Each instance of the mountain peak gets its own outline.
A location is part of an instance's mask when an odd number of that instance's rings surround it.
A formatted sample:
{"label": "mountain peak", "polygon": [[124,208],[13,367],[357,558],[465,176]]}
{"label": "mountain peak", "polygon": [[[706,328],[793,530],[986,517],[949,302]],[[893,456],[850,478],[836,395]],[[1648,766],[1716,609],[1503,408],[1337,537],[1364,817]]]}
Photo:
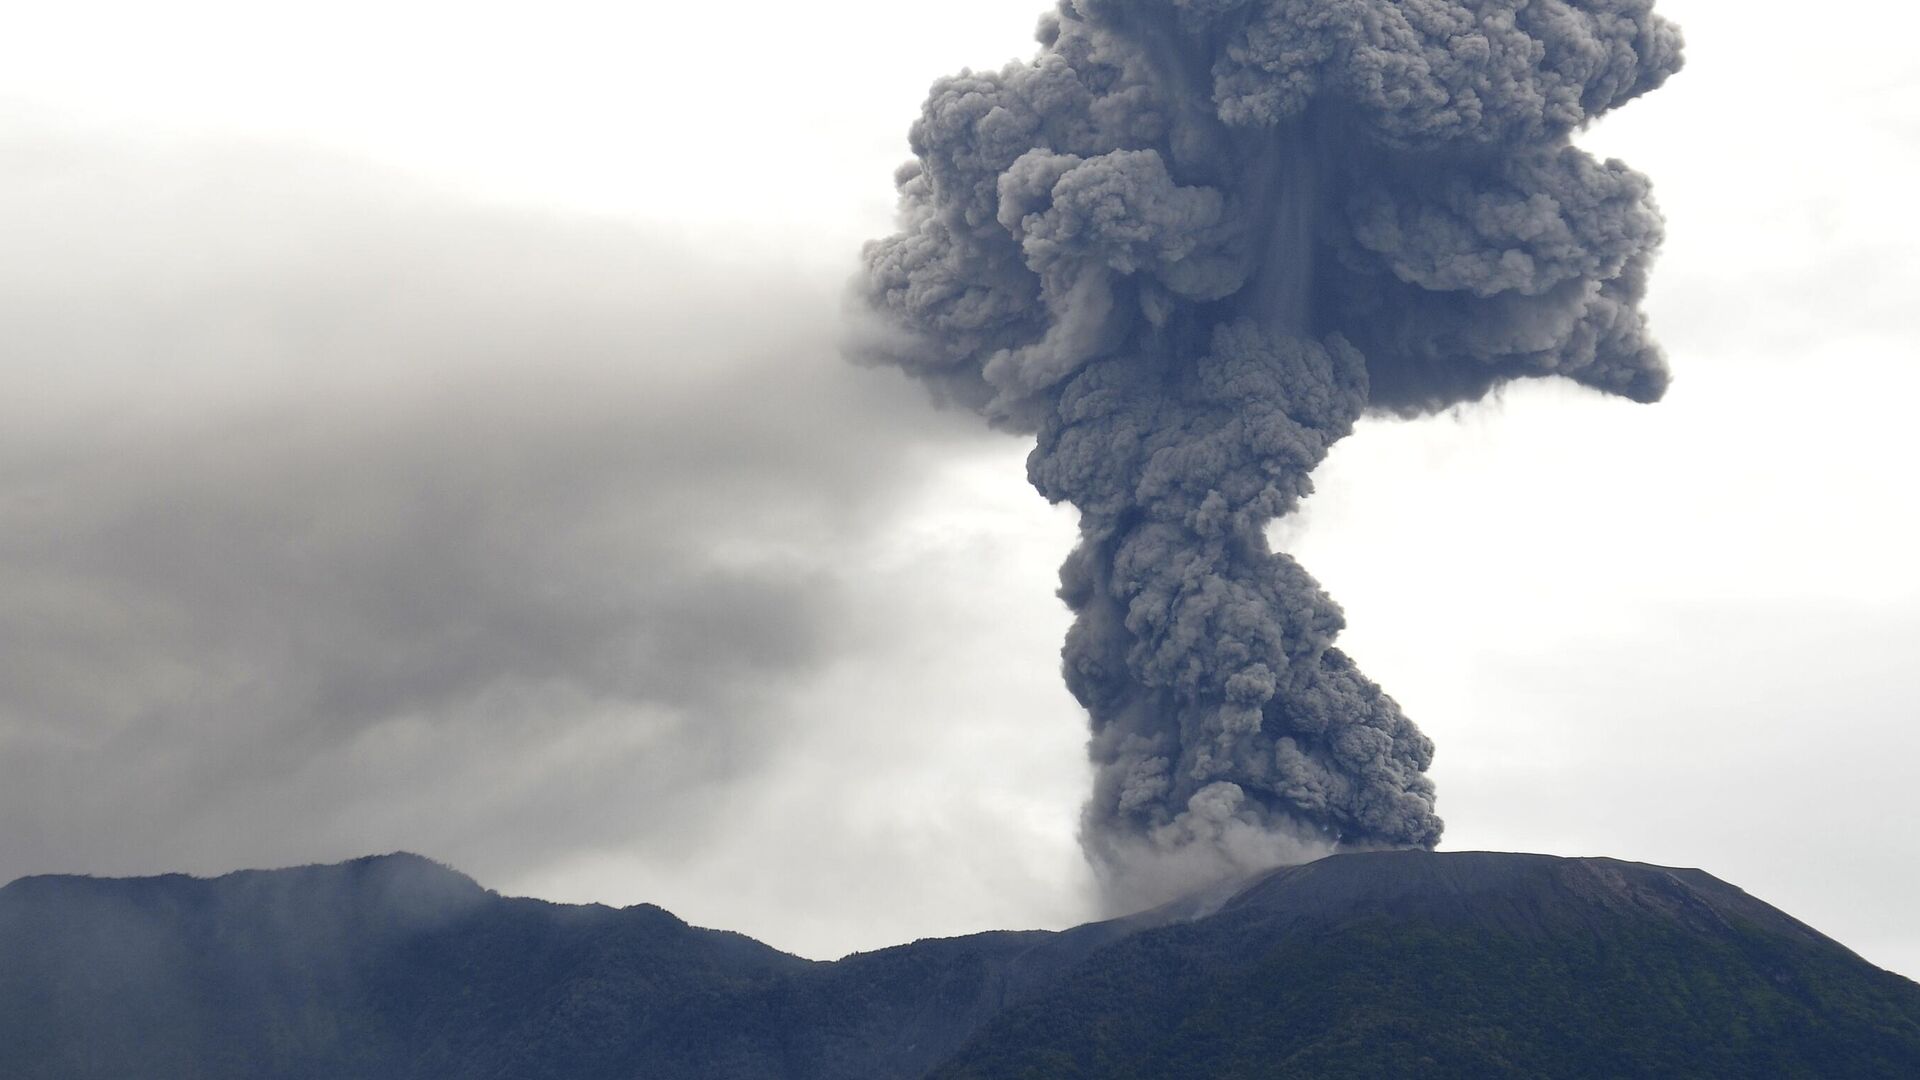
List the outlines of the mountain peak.
{"label": "mountain peak", "polygon": [[444,865],[407,853],[209,878],[28,878],[0,890],[0,1076],[97,1077],[160,1073],[221,1078],[333,1075],[420,1080],[490,1074],[573,1080],[726,1076],[740,1080],[962,1080],[1253,1076],[1692,1077],[1920,1075],[1920,986],[1876,968],[1800,923],[1704,872],[1615,860],[1485,852],[1378,851],[1335,855],[1137,915],[1060,932],[996,932],[916,943],[817,964],[733,934],[691,927],[658,907],[573,906],[499,896]]}
{"label": "mountain peak", "polygon": [[1222,912],[1265,912],[1269,914],[1343,924],[1374,917],[1422,918],[1528,936],[1562,933],[1592,925],[1596,919],[1635,920],[1672,925],[1695,933],[1720,934],[1736,926],[1757,928],[1804,942],[1841,947],[1812,929],[1702,870],[1660,866],[1611,858],[1477,851],[1382,850],[1339,854],[1309,863],[1272,870],[1248,883],[1223,905]]}

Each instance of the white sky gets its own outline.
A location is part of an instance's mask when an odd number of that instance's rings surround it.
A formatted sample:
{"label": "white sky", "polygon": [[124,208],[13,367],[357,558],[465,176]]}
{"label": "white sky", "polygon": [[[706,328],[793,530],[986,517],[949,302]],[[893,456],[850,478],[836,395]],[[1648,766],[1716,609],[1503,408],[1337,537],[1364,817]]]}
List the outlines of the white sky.
{"label": "white sky", "polygon": [[[1910,190],[1920,167],[1920,14],[1877,0],[1806,4],[1660,0],[1688,34],[1688,70],[1584,139],[1652,176],[1670,228],[1648,306],[1678,376],[1668,400],[1648,409],[1540,383],[1455,417],[1365,426],[1319,473],[1320,494],[1277,534],[1348,610],[1347,648],[1435,739],[1446,847],[1598,854],[1708,869],[1818,927],[1882,965],[1920,976],[1920,938],[1906,910],[1920,889],[1915,763],[1920,760],[1920,529],[1909,413],[1920,392],[1920,253]],[[157,152],[237,141],[299,148],[406,174],[458,199],[640,224],[681,237],[711,263],[783,267],[829,287],[850,271],[859,242],[889,229],[892,168],[906,155],[904,133],[932,77],[1027,55],[1034,0],[981,0],[947,7],[877,1],[707,4],[344,2],[323,7],[187,0],[162,5],[71,0],[13,10],[0,45],[0,168],[30,169],[18,131],[50,128]],[[720,824],[691,851],[642,837],[479,876],[487,886],[567,900],[648,901],[815,956],[991,926],[1063,925],[1084,915],[1074,824],[1084,787],[1083,722],[1055,676],[1064,615],[1050,594],[1072,525],[1024,486],[1020,447],[1008,442],[930,467],[910,503],[853,556],[872,575],[842,652],[796,693],[783,763],[712,810]],[[195,853],[197,872],[231,869],[269,848]],[[1,870],[165,870],[107,861]],[[362,853],[285,850],[280,861]]]}

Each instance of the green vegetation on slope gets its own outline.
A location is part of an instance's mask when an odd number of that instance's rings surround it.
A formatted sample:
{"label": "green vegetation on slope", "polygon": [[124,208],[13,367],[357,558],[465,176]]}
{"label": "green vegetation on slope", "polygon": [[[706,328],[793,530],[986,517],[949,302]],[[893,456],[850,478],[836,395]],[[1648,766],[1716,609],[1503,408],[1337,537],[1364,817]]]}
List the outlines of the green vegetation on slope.
{"label": "green vegetation on slope", "polygon": [[1370,1080],[1384,1076],[1435,1078],[1800,1077],[1920,1077],[1920,988],[1897,976],[1873,970],[1841,950],[1804,945],[1738,925],[1710,938],[1653,924],[1620,921],[1547,938],[1482,932],[1471,926],[1372,918],[1341,927],[1296,923],[1248,955],[1249,934],[1220,934],[1205,924],[1152,931],[1112,946],[1052,992],[997,1017],[947,1066],[932,1073],[934,1080],[1266,1080]]}
{"label": "green vegetation on slope", "polygon": [[995,933],[920,942],[822,964],[787,955],[737,934],[697,929],[656,907],[577,907],[502,897],[447,869],[409,855],[213,879],[27,879],[0,889],[0,1080],[83,1080],[148,1076],[179,1080],[635,1080],[1095,1080],[1393,1077],[1920,1077],[1920,986],[1877,969],[1792,919],[1705,874],[1611,861],[1479,853],[1390,852],[1340,856],[1271,873],[1216,909],[1196,905],[1058,932]]}

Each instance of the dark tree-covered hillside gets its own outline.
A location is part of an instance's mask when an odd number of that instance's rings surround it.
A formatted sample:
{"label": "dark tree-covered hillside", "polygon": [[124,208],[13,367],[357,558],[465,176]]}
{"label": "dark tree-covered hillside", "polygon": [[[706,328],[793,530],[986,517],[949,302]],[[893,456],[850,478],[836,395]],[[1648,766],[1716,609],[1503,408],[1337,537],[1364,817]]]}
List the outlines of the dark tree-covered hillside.
{"label": "dark tree-covered hillside", "polygon": [[823,964],[788,955],[740,935],[692,927],[657,907],[570,906],[498,896],[452,870],[410,854],[215,879],[30,877],[0,889],[0,1080],[160,1077],[182,1080],[544,1078],[555,1080],[881,1080],[930,1076],[941,1080],[1415,1077],[1908,1077],[1920,1075],[1920,986],[1876,968],[1800,923],[1703,873],[1601,859],[1411,851],[1343,855],[1261,876],[1233,894],[1061,932],[1001,932],[925,941]]}

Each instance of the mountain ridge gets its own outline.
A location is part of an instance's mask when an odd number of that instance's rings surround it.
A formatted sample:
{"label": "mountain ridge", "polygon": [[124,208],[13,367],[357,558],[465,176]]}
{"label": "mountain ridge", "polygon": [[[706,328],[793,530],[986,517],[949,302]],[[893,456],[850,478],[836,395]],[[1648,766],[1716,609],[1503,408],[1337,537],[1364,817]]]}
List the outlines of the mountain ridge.
{"label": "mountain ridge", "polygon": [[1670,1075],[1920,1075],[1920,986],[1873,966],[1813,929],[1705,872],[1610,859],[1474,852],[1357,851],[1275,871],[1145,912],[1059,931],[1001,931],[923,940],[821,962],[794,956],[735,932],[694,927],[656,905],[567,905],[500,895],[448,866],[405,852],[325,866],[136,878],[35,875],[0,887],[0,1080],[150,1074],[208,1077],[728,1077],[806,1080],[1029,1077],[1338,1076],[1350,1075],[1601,1076],[1657,1066]]}

